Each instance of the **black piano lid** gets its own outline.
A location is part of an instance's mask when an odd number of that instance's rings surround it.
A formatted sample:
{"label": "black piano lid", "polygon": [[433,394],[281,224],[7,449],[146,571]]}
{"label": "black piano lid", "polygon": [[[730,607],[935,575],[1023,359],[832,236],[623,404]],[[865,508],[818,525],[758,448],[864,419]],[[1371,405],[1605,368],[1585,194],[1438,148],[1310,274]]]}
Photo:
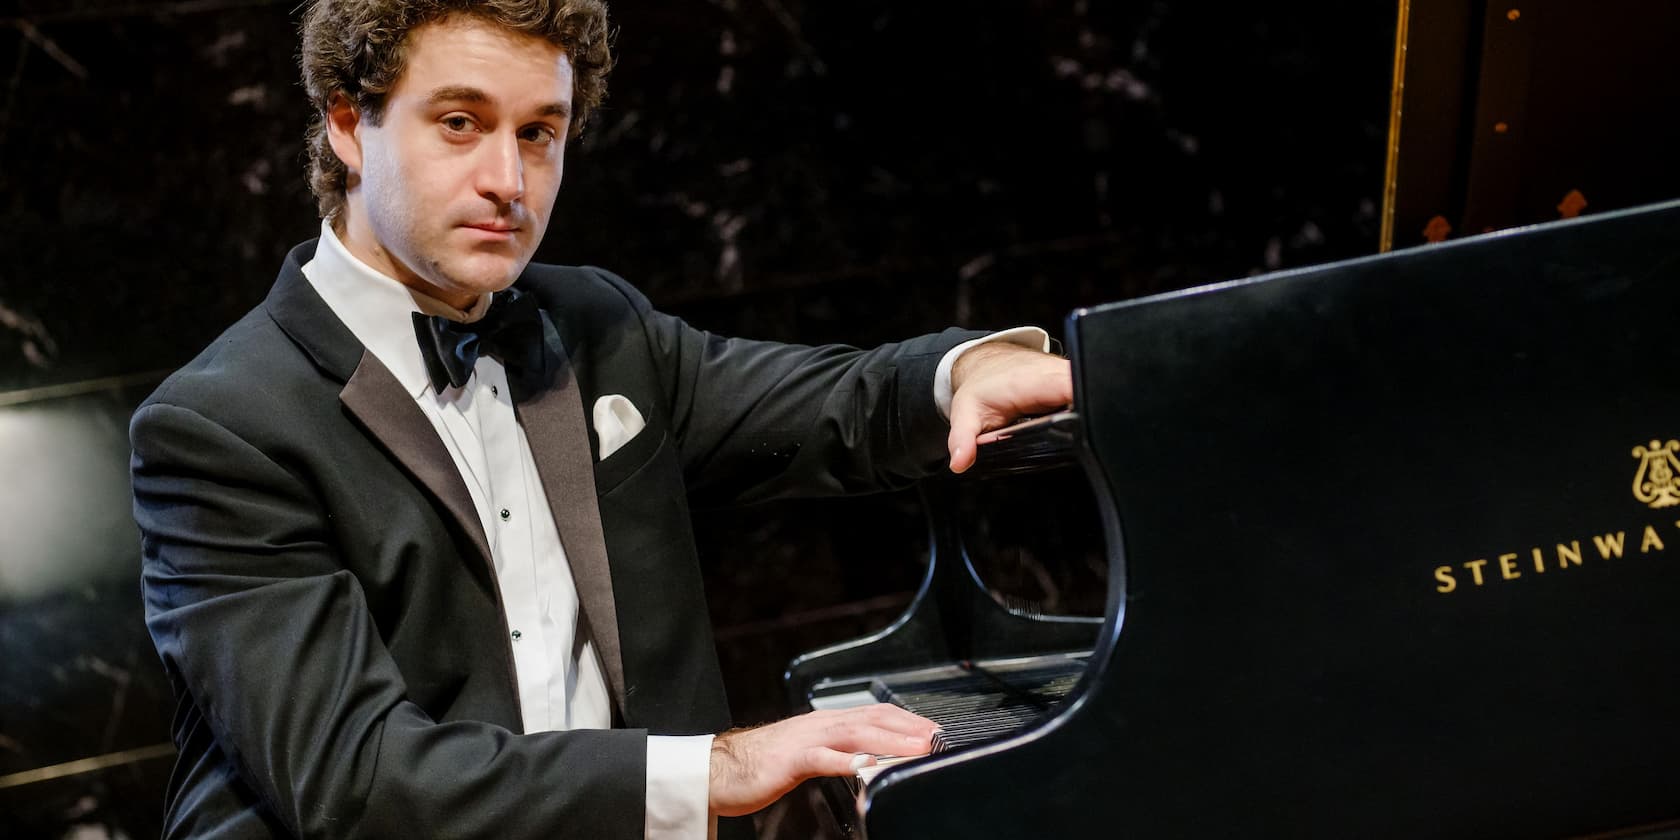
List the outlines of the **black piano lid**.
{"label": "black piano lid", "polygon": [[1078,698],[1053,722],[998,744],[889,769],[869,788],[864,820],[869,838],[1208,835],[1562,837],[1661,823],[1680,816],[1680,505],[1664,506],[1675,490],[1653,487],[1680,434],[1680,202],[1501,233],[1078,311],[1067,322],[1086,467],[1105,512],[1112,564],[1109,616]]}

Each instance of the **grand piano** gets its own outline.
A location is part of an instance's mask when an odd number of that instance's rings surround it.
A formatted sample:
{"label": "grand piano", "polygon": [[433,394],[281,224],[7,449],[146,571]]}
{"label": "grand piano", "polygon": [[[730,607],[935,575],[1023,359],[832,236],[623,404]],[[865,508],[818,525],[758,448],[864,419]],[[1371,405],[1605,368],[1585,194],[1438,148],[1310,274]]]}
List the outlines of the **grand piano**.
{"label": "grand piano", "polygon": [[[867,839],[1249,836],[1328,837],[1680,837],[1680,238],[1680,201],[1511,231],[1077,311],[1065,324],[1076,394],[1074,410],[1025,424],[984,448],[976,475],[924,487],[932,530],[929,570],[909,610],[884,632],[796,658],[784,682],[796,709],[896,701],[945,725],[932,756],[884,761],[830,793],[842,826]],[[959,498],[978,483],[1072,465],[1095,496],[1108,563],[1106,612],[1099,618],[1041,616],[1003,607],[977,578],[958,523]]]}

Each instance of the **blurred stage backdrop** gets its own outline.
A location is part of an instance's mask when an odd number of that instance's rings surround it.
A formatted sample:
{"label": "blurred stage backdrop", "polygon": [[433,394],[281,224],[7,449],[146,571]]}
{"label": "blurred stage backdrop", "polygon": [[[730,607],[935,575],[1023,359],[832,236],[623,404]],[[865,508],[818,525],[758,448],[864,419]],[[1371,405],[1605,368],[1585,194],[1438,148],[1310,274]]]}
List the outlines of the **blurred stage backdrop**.
{"label": "blurred stage backdrop", "polygon": [[[538,260],[606,265],[640,287],[660,306],[712,331],[783,340],[871,344],[955,324],[984,329],[1036,322],[1056,332],[1070,308],[1377,251],[1396,14],[1393,3],[1204,4],[1176,1],[1003,0],[980,3],[718,0],[616,4],[618,63],[605,111],[571,152],[556,215]],[[0,837],[155,837],[172,756],[167,731],[171,700],[142,622],[127,481],[126,417],[157,382],[263,297],[285,252],[318,228],[303,177],[304,101],[294,65],[299,0],[28,0],[0,8],[0,598]],[[779,673],[792,655],[885,626],[910,599],[926,544],[914,494],[708,512],[698,524],[721,657],[740,724],[784,715]],[[1102,612],[1102,567],[1096,535],[1050,523],[1089,512],[1072,484],[997,503],[970,528],[978,559],[999,595],[1050,611]],[[821,837],[804,790],[760,815],[766,838]]]}

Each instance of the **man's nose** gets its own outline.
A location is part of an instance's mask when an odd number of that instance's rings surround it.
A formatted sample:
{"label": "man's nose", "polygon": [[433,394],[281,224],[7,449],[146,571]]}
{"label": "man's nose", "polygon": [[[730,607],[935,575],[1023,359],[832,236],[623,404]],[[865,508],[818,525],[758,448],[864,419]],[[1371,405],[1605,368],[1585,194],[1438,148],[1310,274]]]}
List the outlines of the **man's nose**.
{"label": "man's nose", "polygon": [[484,197],[503,205],[512,203],[522,197],[524,189],[523,174],[523,165],[518,138],[511,133],[498,132],[487,136],[482,146],[478,169],[478,192]]}

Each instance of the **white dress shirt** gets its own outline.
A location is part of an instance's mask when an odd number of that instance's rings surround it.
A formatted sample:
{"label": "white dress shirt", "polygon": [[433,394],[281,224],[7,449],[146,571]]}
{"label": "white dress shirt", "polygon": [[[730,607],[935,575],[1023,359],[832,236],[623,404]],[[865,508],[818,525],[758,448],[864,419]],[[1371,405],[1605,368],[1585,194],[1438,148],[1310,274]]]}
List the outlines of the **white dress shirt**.
{"label": "white dress shirt", "polygon": [[[611,707],[602,664],[581,620],[577,593],[524,430],[517,422],[503,364],[482,354],[464,387],[433,391],[418,346],[409,313],[418,312],[470,322],[482,316],[490,303],[488,294],[464,312],[400,284],[352,256],[325,221],[315,255],[301,270],[312,286],[361,343],[396,377],[437,432],[471,495],[490,548],[508,624],[525,732],[611,727]],[[715,822],[707,815],[711,736],[652,736],[647,737],[646,840],[682,840],[714,834]],[[936,371],[935,398],[940,411],[948,416],[951,398],[950,372],[957,355],[980,342],[1002,340],[1047,351],[1049,335],[1039,328],[1023,326],[962,344],[947,353]]]}

